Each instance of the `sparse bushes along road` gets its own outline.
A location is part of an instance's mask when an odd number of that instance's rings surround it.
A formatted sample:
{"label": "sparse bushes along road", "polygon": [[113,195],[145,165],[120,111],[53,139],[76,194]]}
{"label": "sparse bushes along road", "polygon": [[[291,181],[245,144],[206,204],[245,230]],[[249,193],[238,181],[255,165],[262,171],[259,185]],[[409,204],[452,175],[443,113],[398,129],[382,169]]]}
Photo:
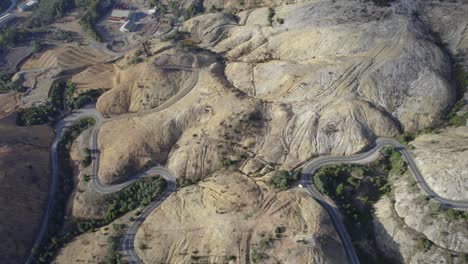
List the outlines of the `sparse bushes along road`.
{"label": "sparse bushes along road", "polygon": [[[166,186],[166,180],[160,176],[156,177],[140,179],[129,186],[118,192],[106,195],[104,199],[107,210],[103,219],[73,219],[72,223],[63,229],[64,225],[65,210],[66,204],[74,187],[73,170],[71,166],[70,152],[73,141],[85,130],[89,128],[95,124],[95,120],[91,118],[86,118],[75,122],[64,132],[62,137],[58,143],[57,152],[59,159],[58,184],[56,190],[54,207],[49,217],[47,236],[41,246],[33,249],[35,256],[33,263],[49,263],[58,251],[62,247],[76,236],[93,229],[109,224],[117,218],[130,211],[135,209],[140,206],[146,206],[162,193]],[[117,254],[110,254],[113,259],[119,259]],[[84,150],[90,156],[92,150]],[[85,176],[85,181],[90,179],[90,176]]]}

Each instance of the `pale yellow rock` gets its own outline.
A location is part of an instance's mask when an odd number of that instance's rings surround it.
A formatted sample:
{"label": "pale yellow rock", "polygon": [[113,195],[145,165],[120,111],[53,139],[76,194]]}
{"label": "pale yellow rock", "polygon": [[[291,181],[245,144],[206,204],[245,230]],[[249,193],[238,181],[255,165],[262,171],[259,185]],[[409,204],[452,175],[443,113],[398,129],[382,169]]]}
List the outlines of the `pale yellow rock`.
{"label": "pale yellow rock", "polygon": [[161,207],[153,211],[138,231],[136,237],[137,253],[144,263],[184,263],[196,260],[222,264],[231,258],[237,263],[251,262],[259,254],[269,255],[263,262],[272,263],[279,261],[285,263],[344,263],[346,258],[338,238],[331,225],[327,213],[302,190],[298,189],[277,193],[247,177],[235,172],[223,171],[217,173],[210,178],[196,185],[182,189],[162,203]]}

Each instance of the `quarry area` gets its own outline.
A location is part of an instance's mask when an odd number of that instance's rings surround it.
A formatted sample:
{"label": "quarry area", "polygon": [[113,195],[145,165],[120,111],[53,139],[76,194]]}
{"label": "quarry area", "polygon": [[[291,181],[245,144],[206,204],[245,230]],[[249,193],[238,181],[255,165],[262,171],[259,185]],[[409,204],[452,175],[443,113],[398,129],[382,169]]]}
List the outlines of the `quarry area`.
{"label": "quarry area", "polygon": [[44,0],[13,2],[0,8],[0,35],[0,227],[2,263],[337,263],[428,263],[461,264],[468,262],[468,1],[404,0],[119,0]]}

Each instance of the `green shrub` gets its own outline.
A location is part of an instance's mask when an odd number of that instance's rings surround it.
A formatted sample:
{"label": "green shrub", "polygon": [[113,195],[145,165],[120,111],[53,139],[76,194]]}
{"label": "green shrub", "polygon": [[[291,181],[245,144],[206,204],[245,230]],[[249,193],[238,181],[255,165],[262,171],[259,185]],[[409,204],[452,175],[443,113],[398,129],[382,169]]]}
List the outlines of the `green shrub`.
{"label": "green shrub", "polygon": [[445,211],[444,216],[447,221],[458,220],[468,220],[468,212],[459,211],[451,208]]}
{"label": "green shrub", "polygon": [[103,89],[99,89],[89,90],[82,92],[81,92],[76,96],[75,97],[76,85],[76,84],[71,81],[71,80],[67,80],[69,81],[64,82],[65,90],[64,95],[67,107],[70,110],[78,109],[83,107],[90,103],[95,102],[104,91]]}
{"label": "green shrub", "polygon": [[92,162],[92,158],[90,149],[86,148],[85,148],[83,152],[84,152],[84,156],[80,163],[83,168],[84,166],[84,168],[89,166]]}
{"label": "green shrub", "polygon": [[269,184],[275,188],[279,190],[285,190],[289,188],[293,182],[298,180],[298,173],[292,173],[287,171],[281,170],[280,171],[276,171],[269,181]]}
{"label": "green shrub", "polygon": [[24,109],[18,110],[17,114],[16,123],[20,126],[24,126],[39,125],[48,123],[53,121],[58,113],[55,107],[47,105],[38,106]]}
{"label": "green shrub", "polygon": [[204,12],[203,2],[201,1],[193,1],[184,11],[184,19],[187,20],[199,14]]}
{"label": "green shrub", "polygon": [[119,251],[119,246],[122,236],[121,232],[115,236],[112,236],[108,237],[106,263],[111,264],[117,264],[124,263],[123,258]]}
{"label": "green shrub", "polygon": [[273,19],[275,15],[275,10],[271,7],[269,7],[268,10],[268,20],[270,27],[273,23]]}
{"label": "green shrub", "polygon": [[8,27],[0,30],[0,47],[10,47],[23,42],[30,37],[30,32],[26,30],[16,28]]}
{"label": "green shrub", "polygon": [[267,259],[268,257],[267,255],[255,249],[253,249],[251,253],[251,258],[253,263],[258,263],[259,261]]}
{"label": "green shrub", "polygon": [[69,110],[74,108],[74,95],[76,88],[76,84],[71,81],[72,80],[67,80],[65,83],[65,87],[64,96],[66,104]]}
{"label": "green shrub", "polygon": [[227,159],[226,158],[221,161],[223,167],[227,169],[231,169],[232,170],[236,168],[236,166],[239,162],[239,160],[235,160]]}
{"label": "green shrub", "polygon": [[432,242],[426,238],[424,237],[422,237],[418,239],[418,248],[422,251],[426,252],[431,248],[432,244]]}
{"label": "green shrub", "polygon": [[468,72],[464,71],[463,67],[459,61],[456,58],[453,63],[452,72],[452,78],[455,82],[456,88],[457,88],[456,93],[457,101],[452,107],[448,113],[446,117],[446,125],[453,126],[466,126],[468,118],[468,113],[458,114],[458,111],[463,108],[465,104],[464,95],[468,88]]}
{"label": "green shrub", "polygon": [[140,57],[136,56],[134,56],[128,61],[128,65],[131,65],[138,64],[144,61],[144,59]]}
{"label": "green shrub", "polygon": [[10,81],[11,75],[9,74],[0,73],[0,94],[5,93],[10,91],[25,92],[26,90],[26,88],[16,83]]}
{"label": "green shrub", "polygon": [[388,260],[380,252],[370,255],[367,250],[360,246],[364,244],[371,247],[376,247],[376,243],[372,228],[373,216],[373,205],[384,195],[392,191],[387,180],[389,170],[387,167],[392,168],[390,158],[383,158],[367,166],[362,165],[340,164],[324,166],[317,170],[313,177],[313,182],[317,190],[327,195],[334,200],[344,216],[344,222],[351,236],[353,244],[355,244],[357,253],[360,259],[368,259],[368,263],[394,263]]}
{"label": "green shrub", "polygon": [[390,2],[394,1],[392,0],[372,0],[373,3],[378,6],[390,6]]}
{"label": "green shrub", "polygon": [[52,106],[53,106],[57,109],[64,110],[64,93],[65,87],[66,85],[64,81],[54,81],[51,86],[49,90],[48,99]]}
{"label": "green shrub", "polygon": [[343,193],[344,185],[345,184],[341,183],[336,187],[335,194],[337,195],[341,195]]}
{"label": "green shrub", "polygon": [[387,164],[387,169],[392,173],[394,173],[398,175],[402,175],[407,169],[407,166],[405,161],[402,157],[399,151],[392,147],[386,147],[381,150],[382,154],[386,164]]}

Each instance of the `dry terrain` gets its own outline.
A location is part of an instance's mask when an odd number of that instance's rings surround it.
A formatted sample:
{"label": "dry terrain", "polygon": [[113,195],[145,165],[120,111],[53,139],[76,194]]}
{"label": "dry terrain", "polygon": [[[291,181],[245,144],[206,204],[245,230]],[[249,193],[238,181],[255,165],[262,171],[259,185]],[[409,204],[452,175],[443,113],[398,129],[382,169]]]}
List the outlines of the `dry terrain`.
{"label": "dry terrain", "polygon": [[15,115],[11,115],[0,120],[0,194],[0,205],[0,234],[2,241],[0,248],[2,255],[2,263],[22,263],[29,252],[37,232],[47,200],[49,185],[49,146],[51,142],[52,134],[51,129],[45,126],[25,127],[16,127],[15,122]]}
{"label": "dry terrain", "polygon": [[144,263],[187,263],[191,262],[216,263],[258,263],[345,263],[345,256],[338,238],[325,211],[303,191],[299,189],[277,193],[258,182],[237,172],[221,171],[196,186],[187,187],[172,196],[150,215],[138,232],[136,239],[137,251]]}
{"label": "dry terrain", "polygon": [[[293,188],[278,193],[266,183],[275,170],[297,170],[307,161],[320,155],[350,155],[371,147],[377,137],[393,137],[403,132],[413,132],[441,125],[444,117],[456,100],[456,88],[452,79],[452,57],[468,55],[467,4],[460,1],[416,1],[396,0],[389,6],[377,6],[370,1],[346,0],[250,0],[244,1],[204,0],[206,10],[213,5],[227,12],[207,12],[182,22],[178,32],[175,25],[169,36],[149,38],[144,45],[137,45],[121,56],[91,41],[88,46],[74,43],[53,47],[28,59],[14,78],[30,90],[20,98],[12,93],[0,94],[0,117],[20,106],[29,106],[46,100],[51,83],[57,78],[69,78],[77,84],[77,92],[103,88],[107,91],[98,99],[96,109],[110,120],[101,126],[98,138],[100,160],[98,177],[103,184],[120,183],[156,164],[168,167],[180,182],[197,182],[189,187],[181,187],[146,219],[136,235],[136,251],[144,263],[344,263],[346,256],[328,215],[302,188]],[[466,220],[446,219],[444,210],[427,200],[408,174],[392,177],[393,192],[375,204],[374,228],[381,251],[403,263],[459,263],[460,259],[449,254],[468,253]],[[48,150],[51,134],[50,127],[16,128],[10,117],[0,122],[0,145],[3,203],[1,233],[12,241],[2,244],[15,264],[27,250],[47,194]],[[465,127],[441,129],[438,134],[422,135],[411,143],[416,161],[428,183],[441,196],[452,199],[467,199],[467,131]],[[90,168],[80,168],[78,164],[90,139],[90,131],[86,131],[74,143],[71,155],[76,169],[77,186],[69,207],[69,216],[100,219],[103,215],[102,197],[93,192],[83,176],[91,174]],[[80,236],[62,249],[55,261],[59,263],[96,263],[105,261],[107,238],[112,230],[108,226]],[[428,238],[434,245],[424,254],[418,247],[419,238]],[[180,0],[181,6],[187,7],[192,1]],[[129,222],[125,217],[116,222]],[[66,25],[76,27],[76,21]]]}

